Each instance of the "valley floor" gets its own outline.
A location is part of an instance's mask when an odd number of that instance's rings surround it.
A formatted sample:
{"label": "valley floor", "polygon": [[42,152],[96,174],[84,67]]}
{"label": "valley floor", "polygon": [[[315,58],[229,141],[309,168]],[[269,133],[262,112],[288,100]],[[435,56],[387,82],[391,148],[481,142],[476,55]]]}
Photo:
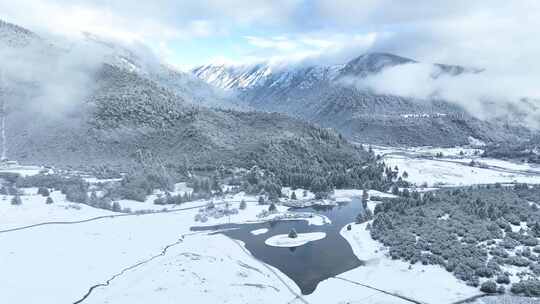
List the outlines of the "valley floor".
{"label": "valley floor", "polygon": [[[195,222],[195,216],[208,201],[198,201],[150,214],[122,214],[67,202],[59,192],[52,192],[55,204],[45,205],[43,197],[34,194],[37,189],[25,189],[22,206],[11,206],[9,196],[0,197],[0,279],[0,303],[26,303],[54,304],[63,303],[251,303],[400,303],[450,304],[480,294],[477,288],[470,288],[440,267],[416,265],[409,267],[409,263],[388,259],[386,248],[369,236],[364,224],[352,226],[350,231],[344,228],[341,233],[360,260],[367,261],[365,265],[321,282],[315,292],[309,295],[303,295],[293,281],[276,269],[255,259],[240,242],[219,234],[191,231],[190,226],[263,221],[258,215],[269,206],[258,205],[256,198],[240,194],[226,198],[219,202],[230,202],[234,208],[244,199],[248,208],[228,217],[216,218],[209,217],[206,223]],[[391,151],[384,156],[388,164],[396,165],[408,172],[411,180],[418,183],[428,180],[430,185],[443,183],[450,185],[514,181],[540,183],[540,174],[529,173],[538,168],[526,168],[500,161],[481,160],[498,168],[469,168],[467,158],[431,159],[410,157]],[[346,201],[361,194],[361,190],[339,190],[334,194],[339,200]],[[498,167],[515,170],[527,169],[522,174],[514,173],[507,176]],[[310,224],[321,225],[327,222],[327,218],[309,218]],[[286,212],[286,207],[278,206],[278,213]],[[368,207],[373,209],[377,202],[369,201]],[[122,202],[129,208],[136,202]],[[390,195],[372,191],[371,195]],[[189,191],[180,185],[178,191]],[[140,203],[148,207],[150,202]],[[260,234],[266,231],[253,231]]]}
{"label": "valley floor", "polygon": [[[358,256],[368,261],[367,265],[322,282],[313,294],[301,297],[299,288],[288,278],[272,267],[258,261],[247,252],[239,241],[232,240],[223,235],[190,231],[197,208],[176,212],[101,218],[91,222],[45,225],[16,231],[0,232],[2,247],[0,262],[4,284],[0,285],[2,303],[172,303],[180,299],[203,303],[405,303],[409,301],[373,288],[429,303],[446,303],[478,293],[476,289],[468,288],[441,269],[420,267],[409,270],[406,263],[389,261],[378,247],[361,225],[355,225],[352,231],[342,232]],[[232,222],[257,221],[256,214],[267,207],[251,202],[246,210],[230,217]],[[89,209],[70,209],[74,216],[85,214],[89,218],[95,214]],[[211,224],[226,223],[228,219],[210,219]],[[21,220],[19,224],[26,225],[27,221]],[[369,284],[372,288],[358,285]]]}
{"label": "valley floor", "polygon": [[522,163],[497,159],[479,157],[484,152],[480,149],[464,148],[431,148],[427,147],[419,148],[402,148],[374,147],[375,153],[381,155],[385,163],[393,168],[398,166],[400,173],[407,172],[409,176],[406,180],[419,186],[424,185],[431,186],[465,186],[477,184],[504,183],[523,183],[540,184],[540,166],[534,164]]}

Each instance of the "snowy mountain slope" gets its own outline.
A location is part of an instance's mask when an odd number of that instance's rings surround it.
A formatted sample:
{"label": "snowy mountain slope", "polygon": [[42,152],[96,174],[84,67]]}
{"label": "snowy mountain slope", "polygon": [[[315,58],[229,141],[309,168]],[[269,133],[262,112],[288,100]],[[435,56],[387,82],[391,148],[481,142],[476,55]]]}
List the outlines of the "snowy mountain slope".
{"label": "snowy mountain slope", "polygon": [[0,20],[0,44],[9,47],[23,47],[33,42],[42,40],[39,36],[30,31],[26,29],[10,23]]}
{"label": "snowy mountain slope", "polygon": [[[242,167],[263,164],[267,166],[304,164],[307,168],[347,165],[363,162],[367,155],[346,141],[338,134],[280,114],[235,111],[202,107],[183,98],[178,92],[184,88],[183,82],[167,76],[168,86],[153,77],[164,71],[175,73],[162,65],[157,68],[136,52],[121,49],[106,53],[104,61],[100,56],[92,66],[81,68],[80,62],[87,63],[88,58],[78,56],[76,49],[67,47],[53,57],[37,57],[40,61],[31,61],[31,68],[43,61],[47,61],[43,75],[28,82],[17,81],[17,71],[9,75],[8,94],[2,94],[10,109],[6,120],[8,157],[22,162],[77,167],[82,169],[95,165],[108,165],[126,170],[137,162],[158,160],[170,166],[208,169],[223,165]],[[23,51],[33,55],[41,53],[42,48],[30,48]],[[64,66],[65,61],[78,63]],[[183,74],[174,74],[180,78]]]}
{"label": "snowy mountain slope", "polygon": [[90,44],[96,44],[101,46],[108,50],[105,62],[109,64],[137,74],[143,77],[150,79],[177,95],[185,101],[196,105],[226,109],[245,110],[250,108],[232,95],[222,90],[209,85],[191,74],[183,72],[173,67],[162,62],[157,58],[144,46],[140,45],[130,46],[122,45],[116,42],[105,39],[89,33],[84,33],[85,41]]}
{"label": "snowy mountain slope", "polygon": [[[211,84],[237,93],[239,97],[257,110],[285,113],[326,127],[335,128],[350,138],[360,142],[384,144],[427,145],[452,145],[467,144],[470,136],[489,142],[500,141],[522,136],[528,136],[528,131],[523,128],[509,127],[502,122],[491,122],[481,121],[470,115],[463,109],[442,100],[417,100],[400,96],[377,94],[368,89],[357,86],[356,82],[390,67],[416,63],[414,60],[386,53],[369,53],[360,56],[342,65],[327,66],[321,65],[306,66],[298,65],[282,66],[278,68],[265,64],[238,67],[221,65],[217,66],[208,65],[193,69],[193,74]],[[455,75],[480,71],[458,66],[434,64],[432,77],[436,78],[443,74]],[[354,77],[354,82],[349,81]]]}

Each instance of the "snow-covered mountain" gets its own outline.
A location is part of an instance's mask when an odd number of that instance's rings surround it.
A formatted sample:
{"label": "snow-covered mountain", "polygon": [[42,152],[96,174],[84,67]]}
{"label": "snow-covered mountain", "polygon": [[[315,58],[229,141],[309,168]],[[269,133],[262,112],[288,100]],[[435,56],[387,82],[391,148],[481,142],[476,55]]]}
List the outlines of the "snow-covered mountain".
{"label": "snow-covered mountain", "polygon": [[256,65],[237,66],[215,65],[207,65],[196,68],[192,71],[194,75],[212,85],[227,90],[245,90],[265,86],[276,88],[285,88],[292,85],[298,85],[304,87],[308,87],[313,82],[334,79],[343,66],[342,65],[328,66],[288,67],[273,66],[268,64],[254,64]]}
{"label": "snow-covered mountain", "polygon": [[208,84],[189,73],[183,72],[174,67],[162,62],[153,55],[151,51],[144,46],[140,45],[134,47],[124,45],[111,41],[105,39],[89,33],[84,33],[86,43],[98,45],[106,49],[105,62],[130,72],[136,73],[141,76],[149,79],[169,90],[183,99],[185,101],[197,105],[216,108],[242,110],[247,108],[242,103],[231,94]]}
{"label": "snow-covered mountain", "polygon": [[305,65],[299,64],[285,65],[262,63],[250,65],[215,65],[211,64],[198,67],[191,71],[194,75],[212,85],[223,89],[232,90],[245,90],[262,87],[285,88],[292,86],[299,86],[305,88],[309,88],[314,84],[323,81],[332,81],[345,76],[366,76],[370,74],[379,72],[388,67],[409,63],[416,63],[414,60],[390,54],[382,53],[369,53],[360,56],[344,64],[330,65]]}
{"label": "snow-covered mountain", "polygon": [[[251,167],[255,165],[274,170],[318,170],[326,173],[328,168],[339,168],[362,163],[368,158],[367,153],[343,139],[339,134],[281,114],[211,108],[200,105],[221,101],[215,97],[215,89],[201,80],[155,61],[143,48],[123,46],[88,34],[80,41],[52,43],[16,26],[3,26],[3,37],[8,37],[0,51],[0,68],[8,80],[0,84],[0,99],[7,104],[8,112],[6,118],[7,157],[23,162],[86,169],[92,166],[111,166],[125,172],[138,165],[156,162],[180,170],[210,170],[220,167]],[[44,43],[26,43],[33,39]]]}
{"label": "snow-covered mountain", "polygon": [[0,20],[0,44],[6,47],[23,47],[28,45],[33,42],[42,40],[39,36],[28,30],[19,26]]}
{"label": "snow-covered mountain", "polygon": [[248,108],[231,94],[208,84],[189,73],[183,72],[162,62],[148,49],[142,45],[130,45],[97,36],[91,33],[82,33],[81,39],[67,40],[54,39],[48,40],[31,31],[17,25],[0,20],[0,44],[3,48],[0,53],[3,57],[16,56],[16,52],[10,50],[16,49],[23,52],[36,61],[36,56],[43,56],[39,61],[46,62],[53,62],[64,56],[81,57],[76,53],[84,49],[89,50],[92,58],[88,60],[94,64],[106,63],[132,73],[151,80],[167,89],[185,101],[200,106],[240,110]]}
{"label": "snow-covered mountain", "polygon": [[[488,142],[504,140],[512,137],[529,134],[526,130],[519,128],[508,130],[494,122],[480,121],[458,106],[441,100],[420,100],[399,96],[378,94],[367,88],[363,88],[356,85],[365,78],[379,73],[385,69],[401,65],[417,63],[415,60],[387,53],[366,53],[340,65],[313,65],[291,64],[278,66],[264,63],[243,66],[207,65],[195,68],[192,73],[199,78],[214,86],[234,92],[251,107],[258,110],[283,113],[338,130],[354,140],[367,143],[421,145],[446,145],[467,144],[471,136]],[[476,73],[478,70],[453,65],[433,64],[431,77],[436,78],[442,75],[455,76],[464,73]]]}

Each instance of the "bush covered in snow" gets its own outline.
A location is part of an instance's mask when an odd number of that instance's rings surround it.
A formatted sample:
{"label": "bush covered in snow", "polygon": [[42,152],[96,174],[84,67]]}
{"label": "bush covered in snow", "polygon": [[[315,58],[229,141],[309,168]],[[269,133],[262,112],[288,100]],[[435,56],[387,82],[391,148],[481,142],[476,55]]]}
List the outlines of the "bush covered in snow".
{"label": "bush covered in snow", "polygon": [[513,293],[522,295],[538,297],[540,296],[540,280],[524,280],[519,282],[512,285],[511,290]]}

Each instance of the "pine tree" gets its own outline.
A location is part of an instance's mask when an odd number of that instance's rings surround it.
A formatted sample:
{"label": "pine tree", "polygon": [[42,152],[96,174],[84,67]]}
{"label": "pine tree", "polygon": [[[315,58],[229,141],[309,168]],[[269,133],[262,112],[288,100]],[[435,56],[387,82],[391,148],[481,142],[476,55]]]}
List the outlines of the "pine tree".
{"label": "pine tree", "polygon": [[246,200],[241,200],[239,207],[240,210],[245,210],[247,206],[246,202],[244,201]]}
{"label": "pine tree", "polygon": [[97,196],[97,193],[94,191],[92,191],[90,195],[89,202],[90,205],[93,206],[97,206],[99,204],[99,200]]}
{"label": "pine tree", "polygon": [[297,198],[295,192],[296,191],[293,191],[290,197],[292,201],[293,200],[297,200]]}
{"label": "pine tree", "polygon": [[369,195],[367,190],[364,186],[364,189],[362,191],[362,204],[363,206],[367,206],[367,203],[369,199]]}
{"label": "pine tree", "polygon": [[296,230],[293,228],[292,228],[289,233],[288,236],[290,238],[297,238],[298,235],[297,234]]}
{"label": "pine tree", "polygon": [[264,196],[259,196],[258,200],[258,204],[261,205],[262,205],[266,202],[265,201],[263,197]]}
{"label": "pine tree", "polygon": [[120,202],[115,201],[112,205],[112,211],[115,212],[119,212],[121,211],[121,207],[119,203]]}
{"label": "pine tree", "polygon": [[53,204],[54,201],[53,200],[49,195],[46,199],[46,204]]}
{"label": "pine tree", "polygon": [[395,184],[392,188],[392,194],[397,196],[398,195],[400,194],[399,189]]}
{"label": "pine tree", "polygon": [[276,205],[273,203],[269,206],[268,211],[271,212],[275,212],[277,209]]}

